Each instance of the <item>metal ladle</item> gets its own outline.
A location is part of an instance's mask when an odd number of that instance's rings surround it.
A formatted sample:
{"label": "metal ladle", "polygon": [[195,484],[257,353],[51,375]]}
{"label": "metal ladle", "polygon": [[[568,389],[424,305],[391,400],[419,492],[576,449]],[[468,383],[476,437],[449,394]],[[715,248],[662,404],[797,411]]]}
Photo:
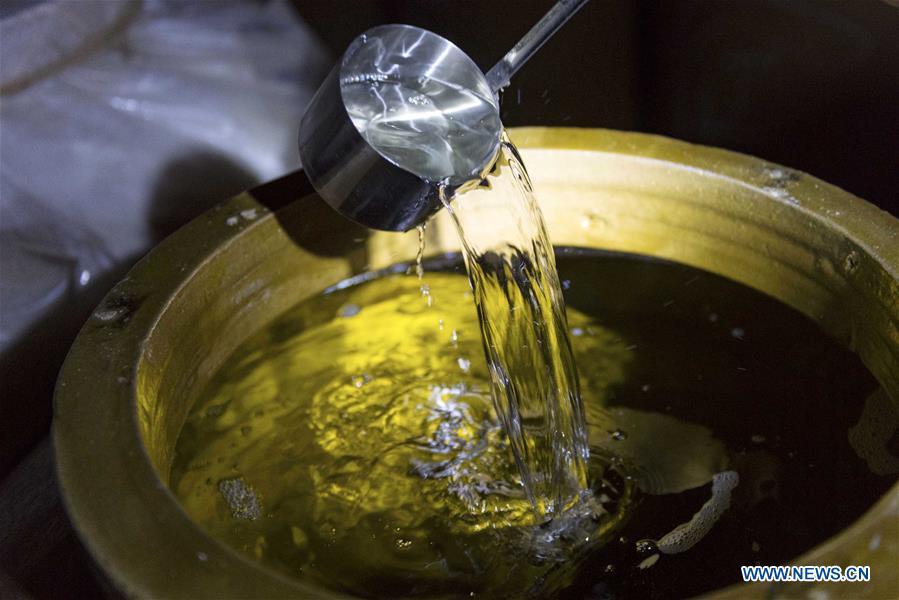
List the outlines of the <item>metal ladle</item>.
{"label": "metal ladle", "polygon": [[377,26],[356,37],[313,97],[300,123],[299,150],[302,165],[316,191],[327,203],[343,215],[369,228],[402,232],[421,224],[441,207],[436,187],[443,182],[452,190],[484,173],[497,157],[502,129],[497,92],[508,84],[511,77],[587,0],[561,0],[485,75],[463,51],[446,39],[427,30],[407,25]]}

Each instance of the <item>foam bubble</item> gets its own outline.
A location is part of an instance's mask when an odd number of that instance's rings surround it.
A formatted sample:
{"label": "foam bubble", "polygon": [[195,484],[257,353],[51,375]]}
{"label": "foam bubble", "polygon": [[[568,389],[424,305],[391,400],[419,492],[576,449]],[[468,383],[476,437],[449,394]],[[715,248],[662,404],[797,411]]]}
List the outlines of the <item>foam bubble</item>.
{"label": "foam bubble", "polygon": [[850,444],[857,455],[865,461],[872,472],[879,475],[888,475],[899,471],[899,457],[894,456],[888,449],[888,443],[899,427],[896,411],[890,399],[882,387],[867,398],[861,417],[856,425],[849,429],[848,436]]}
{"label": "foam bubble", "polygon": [[712,481],[712,496],[688,522],[680,525],[660,539],[657,543],[658,549],[665,554],[677,554],[690,549],[709,533],[714,525],[729,507],[731,499],[731,492],[739,484],[739,477],[736,471],[725,471],[714,475]]}
{"label": "foam bubble", "polygon": [[242,477],[220,480],[218,488],[222,497],[230,509],[234,518],[248,520],[255,520],[261,516],[261,508],[258,497],[252,487]]}

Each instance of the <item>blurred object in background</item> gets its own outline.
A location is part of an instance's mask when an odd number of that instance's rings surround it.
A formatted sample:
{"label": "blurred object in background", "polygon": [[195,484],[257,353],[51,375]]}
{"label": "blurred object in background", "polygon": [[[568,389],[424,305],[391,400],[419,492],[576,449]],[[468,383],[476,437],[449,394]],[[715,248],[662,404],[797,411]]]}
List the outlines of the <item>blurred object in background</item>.
{"label": "blurred object in background", "polygon": [[112,282],[94,286],[95,295],[83,293],[113,268],[127,266],[167,234],[222,199],[299,167],[295,125],[332,60],[316,37],[284,1],[187,2],[159,0],[11,0],[0,5],[0,253],[0,371],[4,400],[0,409],[0,476],[21,457],[21,451],[36,441],[27,431],[43,432],[49,419],[49,399],[59,362],[86,314]]}

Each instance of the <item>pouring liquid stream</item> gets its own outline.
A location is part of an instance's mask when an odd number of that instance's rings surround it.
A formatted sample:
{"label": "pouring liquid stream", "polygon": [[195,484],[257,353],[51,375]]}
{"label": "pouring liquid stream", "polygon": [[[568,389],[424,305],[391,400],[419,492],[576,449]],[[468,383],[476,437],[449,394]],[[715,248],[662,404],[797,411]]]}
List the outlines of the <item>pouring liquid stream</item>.
{"label": "pouring liquid stream", "polygon": [[[504,133],[498,157],[490,175],[476,186],[468,185],[453,197],[447,193],[447,185],[438,186],[438,195],[452,218],[460,238],[466,267],[477,310],[495,408],[507,436],[527,495],[539,516],[554,517],[588,495],[587,472],[589,449],[583,405],[569,336],[563,296],[550,240],[524,164],[510,140]],[[487,193],[502,196],[496,221],[488,228],[476,224],[465,207],[487,200]]]}

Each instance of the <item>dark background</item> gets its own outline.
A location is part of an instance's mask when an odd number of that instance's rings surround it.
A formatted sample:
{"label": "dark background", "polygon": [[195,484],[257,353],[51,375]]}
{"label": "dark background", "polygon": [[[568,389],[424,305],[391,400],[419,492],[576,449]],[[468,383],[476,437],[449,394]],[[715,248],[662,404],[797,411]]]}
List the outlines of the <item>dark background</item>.
{"label": "dark background", "polygon": [[[751,154],[810,173],[899,215],[899,7],[882,0],[592,0],[518,73],[504,97],[503,114],[505,125],[548,125],[602,127],[654,133]],[[502,2],[475,0],[292,0],[295,7],[337,57],[357,34],[374,25],[395,22],[420,26],[443,35],[461,47],[487,71],[552,4],[551,0],[509,0]]]}

